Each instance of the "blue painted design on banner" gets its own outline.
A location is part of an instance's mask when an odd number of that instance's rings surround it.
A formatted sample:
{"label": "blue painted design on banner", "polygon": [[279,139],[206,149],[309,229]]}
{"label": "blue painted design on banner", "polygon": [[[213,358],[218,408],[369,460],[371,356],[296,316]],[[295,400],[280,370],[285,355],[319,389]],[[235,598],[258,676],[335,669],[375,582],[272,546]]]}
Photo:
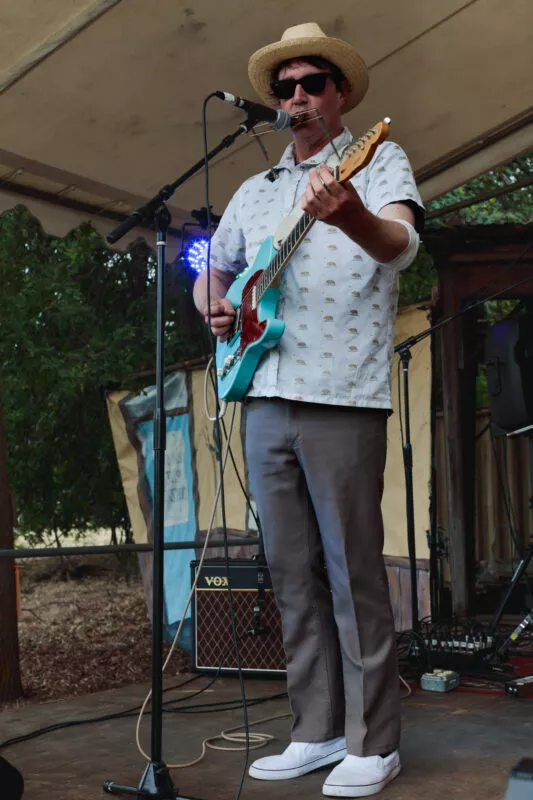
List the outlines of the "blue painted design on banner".
{"label": "blue painted design on banner", "polygon": [[[196,513],[193,489],[192,461],[189,431],[189,413],[166,417],[166,426],[164,530],[164,542],[194,541],[196,534]],[[165,638],[172,639],[181,619],[190,590],[190,563],[195,557],[194,549],[165,551],[164,562],[164,610]],[[143,449],[143,465],[150,492],[150,506],[153,510],[154,480],[153,426],[153,420],[136,424],[136,430]],[[178,642],[179,646],[190,651],[192,647],[192,634],[191,613],[189,607],[184,625]]]}

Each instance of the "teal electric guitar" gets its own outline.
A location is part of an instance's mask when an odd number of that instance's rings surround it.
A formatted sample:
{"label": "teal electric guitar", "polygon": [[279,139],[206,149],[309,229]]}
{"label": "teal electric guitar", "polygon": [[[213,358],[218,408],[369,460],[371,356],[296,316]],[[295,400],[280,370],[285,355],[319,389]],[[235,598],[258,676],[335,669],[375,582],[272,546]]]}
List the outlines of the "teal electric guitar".
{"label": "teal electric guitar", "polygon": [[[245,270],[231,286],[226,296],[237,310],[229,338],[224,342],[217,342],[216,365],[219,399],[229,401],[241,400],[247,391],[262,355],[278,343],[284,331],[285,323],[275,317],[279,293],[277,282],[280,274],[315,221],[307,212],[300,211],[296,224],[292,226],[288,234],[277,246],[272,235],[263,242],[252,266]],[[366,132],[349,147],[341,163],[334,171],[335,178],[340,182],[346,182],[370,162],[377,147],[388,136],[390,120],[385,119]]]}

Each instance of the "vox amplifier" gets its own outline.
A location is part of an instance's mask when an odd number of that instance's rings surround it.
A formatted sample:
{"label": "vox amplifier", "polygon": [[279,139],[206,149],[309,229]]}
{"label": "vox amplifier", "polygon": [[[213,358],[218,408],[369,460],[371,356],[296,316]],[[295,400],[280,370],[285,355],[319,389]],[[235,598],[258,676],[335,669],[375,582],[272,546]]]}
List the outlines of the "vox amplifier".
{"label": "vox amplifier", "polygon": [[[286,662],[282,639],[280,615],[275,601],[267,566],[253,560],[229,559],[229,581],[225,559],[204,560],[193,597],[192,607],[193,667],[196,671],[209,673],[219,671],[223,674],[237,673],[237,660],[234,646],[228,587],[230,583],[240,657],[241,668],[244,675],[286,675]],[[198,573],[199,562],[194,560],[191,564],[191,584]]]}

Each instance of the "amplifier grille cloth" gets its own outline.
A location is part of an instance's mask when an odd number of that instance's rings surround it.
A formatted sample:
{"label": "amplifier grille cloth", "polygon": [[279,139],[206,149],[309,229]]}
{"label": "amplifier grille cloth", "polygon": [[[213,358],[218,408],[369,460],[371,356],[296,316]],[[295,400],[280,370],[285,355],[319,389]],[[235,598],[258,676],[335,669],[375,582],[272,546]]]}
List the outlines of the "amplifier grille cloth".
{"label": "amplifier grille cloth", "polygon": [[[271,629],[269,634],[253,636],[248,633],[253,626],[253,610],[257,597],[257,591],[233,589],[232,594],[242,669],[252,670],[269,670],[284,671],[286,667],[282,640],[280,616],[271,590],[266,592],[261,618],[261,625]],[[237,669],[236,655],[232,646],[233,638],[228,594],[227,589],[215,590],[211,589],[196,591],[196,666],[199,670],[203,667]]]}

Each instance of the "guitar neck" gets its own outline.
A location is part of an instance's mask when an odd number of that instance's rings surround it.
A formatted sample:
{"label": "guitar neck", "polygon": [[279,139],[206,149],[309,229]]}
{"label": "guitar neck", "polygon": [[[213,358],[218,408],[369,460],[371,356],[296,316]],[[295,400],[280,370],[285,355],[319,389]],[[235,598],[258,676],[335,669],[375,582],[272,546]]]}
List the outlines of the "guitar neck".
{"label": "guitar neck", "polygon": [[[286,238],[283,242],[278,252],[264,271],[257,285],[258,299],[260,299],[266,291],[274,282],[280,274],[316,220],[306,212],[302,212],[301,216]],[[334,170],[334,177],[338,180],[338,166]]]}
{"label": "guitar neck", "polygon": [[275,281],[288,262],[299,245],[316,220],[306,212],[303,212],[298,221],[284,241],[276,255],[263,272],[257,284],[258,299],[260,299],[266,291]]}

